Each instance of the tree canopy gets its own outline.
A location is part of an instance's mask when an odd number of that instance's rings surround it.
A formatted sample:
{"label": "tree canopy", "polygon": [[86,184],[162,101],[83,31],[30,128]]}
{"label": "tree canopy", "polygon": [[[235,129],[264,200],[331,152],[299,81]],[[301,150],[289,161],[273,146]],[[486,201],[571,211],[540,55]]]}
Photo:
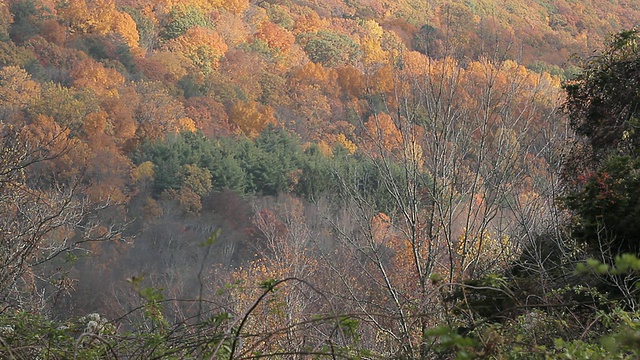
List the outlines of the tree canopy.
{"label": "tree canopy", "polygon": [[575,236],[590,245],[593,251],[600,252],[608,248],[615,254],[629,252],[640,255],[640,230],[637,220],[640,216],[638,204],[640,157],[640,134],[637,129],[640,124],[640,35],[636,28],[614,35],[603,52],[586,60],[584,66],[576,77],[565,84],[567,98],[564,108],[568,112],[572,127],[580,137],[575,144],[566,169],[571,181],[571,191],[566,202],[567,206],[576,213]]}

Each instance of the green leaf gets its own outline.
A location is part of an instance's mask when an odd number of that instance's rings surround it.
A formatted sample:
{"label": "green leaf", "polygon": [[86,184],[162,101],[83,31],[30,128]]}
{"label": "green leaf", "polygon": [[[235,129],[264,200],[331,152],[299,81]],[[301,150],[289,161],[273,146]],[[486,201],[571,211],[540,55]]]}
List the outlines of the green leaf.
{"label": "green leaf", "polygon": [[273,291],[275,291],[275,286],[277,285],[278,281],[275,279],[271,278],[258,284],[261,288],[268,292]]}

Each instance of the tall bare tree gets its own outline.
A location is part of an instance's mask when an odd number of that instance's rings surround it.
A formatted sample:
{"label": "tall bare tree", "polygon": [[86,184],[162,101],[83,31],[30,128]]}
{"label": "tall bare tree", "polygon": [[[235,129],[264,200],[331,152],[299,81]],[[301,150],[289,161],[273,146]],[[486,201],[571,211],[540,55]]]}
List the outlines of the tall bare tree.
{"label": "tall bare tree", "polygon": [[[397,60],[390,84],[375,84],[370,87],[371,98],[376,100],[370,115],[361,123],[362,145],[375,167],[378,181],[374,185],[390,197],[391,203],[384,209],[363,194],[361,185],[342,179],[345,207],[355,222],[345,222],[333,216],[332,225],[350,255],[349,268],[334,265],[335,273],[349,287],[348,281],[366,282],[380,294],[373,299],[360,292],[353,292],[351,300],[369,324],[396,344],[395,349],[407,356],[426,356],[430,345],[426,338],[426,330],[447,321],[440,294],[454,286],[462,286],[463,281],[500,271],[517,258],[523,245],[535,238],[556,215],[552,210],[557,183],[555,174],[558,157],[552,144],[563,139],[567,132],[561,115],[556,112],[559,96],[559,81],[546,74],[532,73],[516,62],[499,58],[486,58],[463,64],[450,57],[435,60],[411,51]],[[380,321],[379,313],[393,314],[393,321]],[[359,266],[357,281],[347,274]]]}

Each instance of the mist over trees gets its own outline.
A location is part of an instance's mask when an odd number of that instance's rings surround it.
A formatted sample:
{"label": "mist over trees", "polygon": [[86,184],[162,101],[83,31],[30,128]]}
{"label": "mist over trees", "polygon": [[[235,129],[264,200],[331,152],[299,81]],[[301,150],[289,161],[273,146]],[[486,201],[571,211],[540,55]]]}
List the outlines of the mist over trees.
{"label": "mist over trees", "polygon": [[637,23],[640,6],[623,2],[546,1],[500,4],[490,1],[336,1],[0,0],[0,357],[12,359],[185,359],[313,358],[456,359],[638,358],[638,351],[638,177],[637,135],[640,74]]}

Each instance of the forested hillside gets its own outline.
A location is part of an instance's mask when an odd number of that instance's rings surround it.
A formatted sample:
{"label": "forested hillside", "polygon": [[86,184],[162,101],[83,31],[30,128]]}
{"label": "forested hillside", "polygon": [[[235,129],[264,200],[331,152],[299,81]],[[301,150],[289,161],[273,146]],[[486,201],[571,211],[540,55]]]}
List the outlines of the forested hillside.
{"label": "forested hillside", "polygon": [[632,1],[495,1],[95,0],[0,0],[0,357],[18,359],[308,358],[455,359],[482,358],[637,358],[639,349],[637,272],[640,268],[637,129],[640,109],[640,35],[633,29],[640,17],[640,3]]}

